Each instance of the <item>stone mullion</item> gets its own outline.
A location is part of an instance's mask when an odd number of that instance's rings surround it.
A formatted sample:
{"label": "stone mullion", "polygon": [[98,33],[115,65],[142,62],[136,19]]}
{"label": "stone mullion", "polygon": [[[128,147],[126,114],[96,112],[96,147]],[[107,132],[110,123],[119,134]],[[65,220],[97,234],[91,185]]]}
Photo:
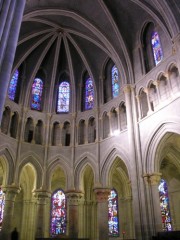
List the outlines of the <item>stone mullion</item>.
{"label": "stone mullion", "polygon": [[153,83],[156,87],[158,99],[158,103],[160,104],[161,103],[161,99],[159,87],[159,81],[157,80],[155,81],[153,81]]}
{"label": "stone mullion", "polygon": [[10,117],[8,127],[7,135],[11,136],[10,135],[10,131],[12,120],[13,113],[11,111],[10,113]]}
{"label": "stone mullion", "polygon": [[84,139],[84,143],[87,144],[88,142],[88,122],[86,119],[85,124],[84,135],[85,133]]}
{"label": "stone mullion", "polygon": [[109,119],[109,136],[112,136],[112,122],[111,124],[112,118],[112,113],[110,112],[108,112],[107,115]]}
{"label": "stone mullion", "polygon": [[146,88],[144,91],[146,94],[148,106],[148,114],[152,113],[153,112],[151,107],[149,93],[149,88]]}
{"label": "stone mullion", "polygon": [[72,119],[71,134],[71,138],[70,145],[74,147],[75,147],[76,143],[76,130],[75,132],[76,126],[76,113],[73,113],[72,115]]}
{"label": "stone mullion", "polygon": [[120,122],[120,110],[118,106],[115,110],[117,113],[117,119],[118,117],[117,126],[117,130],[120,130],[121,129]]}
{"label": "stone mullion", "polygon": [[35,140],[35,133],[36,129],[37,121],[34,121],[33,126],[33,137],[31,143],[35,144],[36,143]]}
{"label": "stone mullion", "polygon": [[138,120],[141,120],[142,116],[142,114],[140,104],[140,97],[138,94],[136,97],[138,109]]}
{"label": "stone mullion", "polygon": [[171,97],[172,97],[173,99],[174,95],[170,82],[169,75],[170,74],[166,73],[163,75],[166,77],[167,83],[168,88],[170,96]]}

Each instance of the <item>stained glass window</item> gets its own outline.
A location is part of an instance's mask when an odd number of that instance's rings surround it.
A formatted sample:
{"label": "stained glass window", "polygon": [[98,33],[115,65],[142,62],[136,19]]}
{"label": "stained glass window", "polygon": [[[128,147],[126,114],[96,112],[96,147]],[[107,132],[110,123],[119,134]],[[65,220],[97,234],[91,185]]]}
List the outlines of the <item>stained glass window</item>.
{"label": "stained glass window", "polygon": [[169,231],[173,230],[172,229],[171,221],[170,210],[169,202],[168,191],[167,184],[165,180],[161,179],[158,189],[159,189],[160,205],[161,210],[162,222],[164,230]]}
{"label": "stained glass window", "polygon": [[113,98],[117,97],[119,94],[119,87],[120,89],[119,82],[119,76],[117,67],[114,65],[112,68],[111,72],[112,86],[112,92]]}
{"label": "stained glass window", "polygon": [[42,97],[43,85],[43,81],[39,78],[35,78],[32,86],[32,96],[31,105],[31,109],[37,110],[41,110]]}
{"label": "stained glass window", "polygon": [[85,110],[89,110],[93,108],[94,106],[94,91],[93,82],[91,78],[89,77],[88,77],[85,82]]}
{"label": "stained glass window", "polygon": [[155,64],[156,65],[163,59],[163,55],[161,46],[159,36],[157,32],[153,32],[151,39],[152,49],[153,49],[153,53]]}
{"label": "stained glass window", "polygon": [[63,112],[61,113],[65,112],[63,113],[69,112],[69,108],[70,96],[70,84],[68,82],[64,81],[59,85],[58,97],[57,108],[57,112]]}
{"label": "stained glass window", "polygon": [[110,194],[108,198],[108,220],[109,232],[109,236],[119,236],[119,229],[118,212],[118,196],[116,191],[115,190],[111,190]]}
{"label": "stained glass window", "polygon": [[15,100],[17,87],[19,75],[19,71],[17,70],[16,70],[10,82],[9,88],[8,91],[8,95],[9,99],[14,101]]}
{"label": "stained glass window", "polygon": [[51,231],[51,236],[55,236],[63,234],[67,233],[66,232],[66,201],[65,194],[60,190],[57,191],[53,193],[55,194],[52,195],[51,204],[51,226],[50,233]]}
{"label": "stained glass window", "polygon": [[3,215],[4,211],[5,198],[5,195],[0,187],[0,232],[2,228]]}

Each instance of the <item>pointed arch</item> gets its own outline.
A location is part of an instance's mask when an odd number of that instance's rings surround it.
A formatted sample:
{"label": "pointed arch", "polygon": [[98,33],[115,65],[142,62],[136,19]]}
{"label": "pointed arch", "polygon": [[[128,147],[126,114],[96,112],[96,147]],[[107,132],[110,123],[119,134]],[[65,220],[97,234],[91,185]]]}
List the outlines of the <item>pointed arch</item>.
{"label": "pointed arch", "polygon": [[20,173],[21,173],[24,166],[28,164],[29,164],[33,167],[35,174],[36,187],[38,190],[41,186],[42,188],[43,178],[43,171],[42,167],[39,162],[40,162],[40,159],[37,158],[35,154],[31,152],[32,153],[28,153],[23,159],[18,168],[17,180],[19,184],[20,177]]}
{"label": "pointed arch", "polygon": [[41,109],[42,111],[42,97],[44,84],[42,79],[37,77],[36,77],[33,82],[32,86],[31,95],[32,93],[31,100],[31,109],[40,111]]}
{"label": "pointed arch", "polygon": [[60,83],[58,88],[58,92],[57,107],[57,113],[67,113],[69,112],[70,102],[70,83],[67,81],[63,81],[61,82]]}
{"label": "pointed arch", "polygon": [[10,81],[9,87],[8,90],[8,96],[10,100],[15,101],[17,90],[19,78],[19,71],[20,70],[16,69]]}
{"label": "pointed arch", "polygon": [[66,201],[66,197],[64,191],[61,189],[59,189],[54,192],[53,193],[51,199],[51,211],[50,230],[50,236],[53,237],[61,235],[64,235],[66,232],[67,213]]}

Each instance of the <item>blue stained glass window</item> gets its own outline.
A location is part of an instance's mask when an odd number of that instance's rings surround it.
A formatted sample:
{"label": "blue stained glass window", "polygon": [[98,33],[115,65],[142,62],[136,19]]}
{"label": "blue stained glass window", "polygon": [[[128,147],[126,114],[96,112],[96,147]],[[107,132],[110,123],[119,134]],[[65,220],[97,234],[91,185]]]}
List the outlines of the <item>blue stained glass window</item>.
{"label": "blue stained glass window", "polygon": [[153,32],[151,39],[152,49],[153,49],[153,53],[155,64],[156,65],[163,59],[163,55],[161,46],[159,36],[157,32]]}
{"label": "blue stained glass window", "polygon": [[114,65],[112,68],[111,72],[112,86],[112,92],[113,98],[117,97],[119,94],[120,85],[119,84],[119,76],[117,67]]}
{"label": "blue stained glass window", "polygon": [[37,110],[41,110],[42,95],[43,87],[43,81],[39,78],[35,78],[32,86],[32,96],[31,105],[31,109]]}
{"label": "blue stained glass window", "polygon": [[109,232],[109,236],[119,236],[119,229],[118,212],[118,196],[116,191],[115,190],[111,190],[110,194],[108,198],[108,220]]}
{"label": "blue stained glass window", "polygon": [[161,179],[158,189],[159,189],[160,205],[161,210],[162,222],[164,230],[169,231],[173,230],[172,229],[171,219],[170,212],[169,199],[168,195],[168,191],[167,184],[165,180]]}
{"label": "blue stained glass window", "polygon": [[8,91],[8,95],[9,99],[14,101],[15,99],[17,87],[19,75],[19,71],[17,70],[16,70],[10,82],[9,88]]}
{"label": "blue stained glass window", "polygon": [[52,196],[51,201],[51,222],[50,227],[51,227],[50,231],[51,236],[55,236],[63,234],[67,233],[66,232],[66,200],[65,195],[62,190],[57,190]]}
{"label": "blue stained glass window", "polygon": [[70,84],[68,82],[64,81],[59,85],[58,97],[57,108],[57,112],[63,112],[61,113],[65,112],[63,113],[69,112],[70,95]]}
{"label": "blue stained glass window", "polygon": [[91,78],[89,77],[88,77],[85,82],[85,110],[89,110],[93,108],[94,106],[94,91],[93,82]]}
{"label": "blue stained glass window", "polygon": [[5,198],[5,195],[0,187],[0,232],[2,228],[3,215],[4,211]]}

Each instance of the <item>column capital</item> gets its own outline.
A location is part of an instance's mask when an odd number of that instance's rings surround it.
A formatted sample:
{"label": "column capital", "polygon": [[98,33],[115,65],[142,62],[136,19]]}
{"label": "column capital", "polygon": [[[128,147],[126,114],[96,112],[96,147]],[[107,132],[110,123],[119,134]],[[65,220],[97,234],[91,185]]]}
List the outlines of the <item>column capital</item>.
{"label": "column capital", "polygon": [[20,192],[20,190],[19,186],[18,186],[14,183],[11,185],[2,186],[2,189],[4,193],[12,193],[16,194]]}
{"label": "column capital", "polygon": [[157,172],[149,174],[144,174],[143,177],[146,183],[152,185],[150,186],[158,185],[160,181],[162,174]]}
{"label": "column capital", "polygon": [[73,113],[72,114],[72,119],[75,119],[77,117],[77,113],[75,112]]}
{"label": "column capital", "polygon": [[72,189],[68,190],[65,192],[65,194],[66,195],[69,205],[78,205],[81,200],[83,199],[84,193],[81,191],[79,191]]}
{"label": "column capital", "polygon": [[129,84],[127,85],[125,85],[123,89],[124,93],[130,93],[131,91],[132,86]]}
{"label": "column capital", "polygon": [[35,198],[40,199],[50,198],[51,196],[51,192],[47,191],[48,190],[37,189],[35,190],[34,190],[33,194]]}
{"label": "column capital", "polygon": [[145,87],[144,90],[145,93],[148,94],[149,94],[149,88]]}
{"label": "column capital", "polygon": [[14,184],[10,185],[2,186],[2,189],[6,196],[6,200],[14,200],[16,196],[20,191],[20,190],[19,186],[17,186]]}
{"label": "column capital", "polygon": [[96,195],[97,202],[106,202],[108,199],[108,197],[110,194],[111,189],[109,188],[94,188],[94,191]]}
{"label": "column capital", "polygon": [[154,80],[153,83],[153,85],[158,86],[160,83],[160,81],[158,80]]}

